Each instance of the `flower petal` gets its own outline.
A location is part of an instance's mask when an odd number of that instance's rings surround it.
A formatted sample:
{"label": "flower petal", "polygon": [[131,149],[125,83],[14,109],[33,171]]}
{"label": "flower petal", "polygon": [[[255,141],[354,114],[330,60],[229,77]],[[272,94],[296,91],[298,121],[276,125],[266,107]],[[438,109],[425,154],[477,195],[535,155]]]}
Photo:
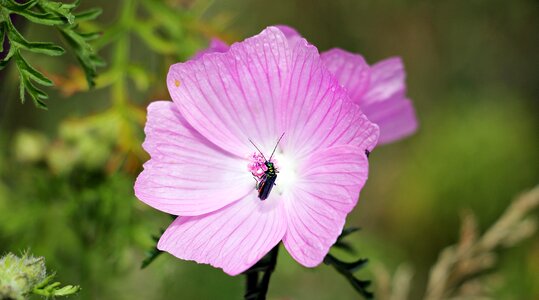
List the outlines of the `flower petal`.
{"label": "flower petal", "polygon": [[199,59],[173,65],[170,69],[167,80],[169,91],[173,100],[179,107],[182,114],[193,127],[210,141],[231,153],[242,156],[253,151],[253,147],[249,142],[250,138],[264,151],[270,151],[279,135],[278,112],[276,105],[280,100],[282,83],[288,71],[291,52],[285,37],[281,31],[274,27],[269,27],[258,35],[231,46],[227,53],[209,53]]}
{"label": "flower petal", "polygon": [[208,53],[213,53],[217,52],[220,53],[225,52],[229,50],[229,46],[223,41],[217,38],[212,38],[207,48],[198,52],[194,55],[194,59],[197,59]]}
{"label": "flower petal", "polygon": [[283,195],[288,223],[288,228],[283,240],[284,245],[295,260],[307,267],[313,267],[321,263],[341,232],[345,223],[346,216],[357,203],[359,193],[366,181],[368,174],[368,162],[365,154],[359,153],[360,149],[350,146],[338,146],[312,154],[303,166],[302,178],[291,192]]}
{"label": "flower petal", "polygon": [[178,217],[168,228],[162,236],[158,244],[158,249],[168,252],[181,259],[192,260],[221,268],[229,275],[236,275],[246,270],[258,261],[276,245],[280,242],[286,229],[286,219],[283,213],[280,199],[269,199],[262,201],[253,193],[243,199],[217,211],[206,215],[191,217]]}
{"label": "flower petal", "polygon": [[358,105],[351,102],[346,90],[342,87],[325,66],[320,57],[316,48],[303,39],[296,44],[292,58],[290,77],[285,88],[283,96],[282,116],[287,132],[283,143],[289,149],[293,149],[299,156],[308,154],[321,149],[338,145],[349,144],[354,145],[364,150],[371,150],[376,145],[378,137],[378,126],[369,121],[361,111]]}
{"label": "flower petal", "polygon": [[302,36],[293,28],[286,25],[276,25],[275,27],[282,31],[288,41],[289,44],[291,48],[294,48],[296,43],[302,40]]}
{"label": "flower petal", "polygon": [[400,58],[397,57],[384,60],[377,63],[371,67],[371,83],[368,91],[361,100],[360,105],[369,119],[379,125],[381,133],[380,139],[380,143],[388,143],[400,139],[413,133],[417,128],[417,121],[412,103],[406,97],[405,73],[403,64]]}
{"label": "flower petal", "polygon": [[376,102],[365,107],[364,112],[369,118],[373,122],[380,126],[380,133],[379,144],[386,144],[401,139],[410,135],[416,131],[418,126],[414,108],[410,100],[398,95],[382,102]]}
{"label": "flower petal", "polygon": [[371,68],[371,78],[369,90],[362,99],[362,105],[367,105],[371,103],[387,100],[397,95],[404,96],[406,91],[404,67],[402,61],[399,57],[388,58],[375,64]]}
{"label": "flower petal", "polygon": [[151,155],[151,159],[144,164],[144,170],[138,177],[135,184],[135,194],[140,200],[153,207],[162,211],[176,215],[198,215],[214,211],[242,198],[253,189],[253,180],[247,171],[247,160],[243,160],[229,154],[212,144],[189,126],[180,114],[174,103],[167,101],[158,101],[150,104],[148,108],[148,117],[145,129],[146,137],[143,147]]}
{"label": "flower petal", "polygon": [[360,99],[367,90],[369,86],[370,74],[370,70],[369,66],[361,55],[351,53],[341,49],[335,48],[321,54],[321,58],[331,73],[336,77],[340,84],[346,88],[352,101],[360,105]]}

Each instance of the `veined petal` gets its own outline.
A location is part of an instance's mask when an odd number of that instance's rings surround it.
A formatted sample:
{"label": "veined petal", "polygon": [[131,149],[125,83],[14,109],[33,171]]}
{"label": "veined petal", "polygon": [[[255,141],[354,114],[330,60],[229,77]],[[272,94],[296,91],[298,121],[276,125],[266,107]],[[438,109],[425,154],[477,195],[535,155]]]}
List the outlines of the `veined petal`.
{"label": "veined petal", "polygon": [[398,95],[382,102],[376,102],[365,107],[364,112],[369,118],[373,122],[380,126],[380,133],[379,144],[386,144],[401,139],[410,135],[416,131],[418,126],[414,108],[410,100]]}
{"label": "veined petal", "polygon": [[361,106],[363,107],[374,102],[379,102],[387,100],[395,96],[399,95],[404,97],[406,91],[404,67],[401,59],[397,57],[386,59],[374,64],[371,68],[371,76],[370,85],[368,91],[364,96],[361,102]]}
{"label": "veined petal", "polygon": [[268,199],[262,202],[253,193],[243,199],[215,212],[205,215],[193,217],[178,217],[168,228],[162,236],[158,244],[158,249],[168,252],[179,258],[209,264],[215,267],[222,268],[228,275],[237,275],[251,267],[281,241],[286,229],[286,219],[283,213],[280,199]]}
{"label": "veined petal", "polygon": [[406,91],[404,67],[400,58],[391,58],[379,62],[371,67],[371,82],[368,91],[362,98],[360,102],[360,106],[369,119],[380,126],[380,143],[389,143],[407,136],[416,131],[417,127],[417,121],[412,103],[405,96]]}
{"label": "veined petal", "polygon": [[140,200],[153,207],[162,211],[176,215],[198,215],[214,211],[242,198],[253,190],[253,179],[246,170],[247,160],[240,159],[222,150],[214,145],[188,125],[179,112],[175,104],[169,101],[159,101],[149,104],[147,122],[145,127],[146,139],[143,145],[144,149],[150,154],[151,159],[144,164],[144,170],[138,177],[135,184],[135,194]]}
{"label": "veined petal", "polygon": [[283,239],[283,243],[292,257],[304,266],[313,267],[321,263],[341,232],[345,223],[346,216],[356,204],[361,190],[368,176],[368,162],[366,156],[357,147],[349,146],[338,146],[313,153],[302,166],[302,177],[291,192],[283,195],[288,224],[287,231]]}
{"label": "veined petal", "polygon": [[287,130],[284,142],[287,149],[293,149],[298,156],[305,155],[324,148],[347,144],[354,145],[364,150],[372,150],[378,141],[378,126],[369,121],[363,114],[358,105],[351,101],[346,91],[324,65],[316,48],[302,39],[296,46],[293,54],[290,74],[282,96],[283,101],[282,107],[284,126]]}
{"label": "veined petal", "polygon": [[193,127],[210,141],[229,152],[242,157],[254,149],[248,139],[252,139],[263,151],[270,150],[281,133],[278,122],[280,113],[276,107],[280,101],[281,87],[288,71],[291,51],[283,33],[275,27],[269,27],[258,35],[239,43],[233,44],[226,53],[208,53],[199,59],[173,65],[170,69],[167,80],[169,91],[173,100],[179,107],[182,114]]}
{"label": "veined petal", "polygon": [[335,48],[327,51],[321,54],[321,59],[332,74],[336,77],[340,84],[346,88],[351,99],[355,104],[360,104],[360,99],[367,90],[369,86],[370,74],[370,68],[363,57],[360,55],[351,53],[341,49]]}
{"label": "veined petal", "polygon": [[287,39],[289,44],[292,49],[294,48],[296,43],[302,40],[302,36],[293,28],[285,25],[276,25],[275,27],[282,31],[282,32],[285,36]]}

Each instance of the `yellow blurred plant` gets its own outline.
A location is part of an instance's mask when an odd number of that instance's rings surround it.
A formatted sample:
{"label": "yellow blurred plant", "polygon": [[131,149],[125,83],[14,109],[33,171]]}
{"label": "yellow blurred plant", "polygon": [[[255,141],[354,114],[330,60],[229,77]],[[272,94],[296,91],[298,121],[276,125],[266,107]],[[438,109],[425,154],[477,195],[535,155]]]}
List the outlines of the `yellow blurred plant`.
{"label": "yellow blurred plant", "polygon": [[[538,220],[529,214],[539,207],[539,185],[531,190],[517,197],[495,223],[481,235],[477,228],[477,220],[473,213],[467,211],[463,215],[459,242],[442,250],[436,263],[431,267],[423,300],[456,299],[495,299],[485,283],[490,279],[496,279],[496,273],[492,272],[496,266],[500,251],[514,246],[536,233]],[[403,264],[397,268],[395,273],[391,276],[385,267],[377,265],[374,270],[377,298],[383,300],[402,300],[411,299],[409,293],[411,288],[413,273],[411,266]]]}

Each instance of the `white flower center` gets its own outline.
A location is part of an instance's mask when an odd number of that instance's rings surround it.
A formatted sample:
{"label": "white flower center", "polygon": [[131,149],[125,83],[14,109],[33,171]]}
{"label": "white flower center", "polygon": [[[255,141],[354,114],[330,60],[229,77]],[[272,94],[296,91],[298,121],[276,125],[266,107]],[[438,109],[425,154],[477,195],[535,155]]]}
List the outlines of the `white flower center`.
{"label": "white flower center", "polygon": [[275,153],[278,163],[278,172],[279,170],[278,176],[276,180],[276,185],[274,188],[274,192],[281,194],[285,193],[285,191],[290,189],[293,186],[297,179],[297,175],[296,171],[297,167],[297,163],[296,160],[292,159],[288,156],[281,152]]}

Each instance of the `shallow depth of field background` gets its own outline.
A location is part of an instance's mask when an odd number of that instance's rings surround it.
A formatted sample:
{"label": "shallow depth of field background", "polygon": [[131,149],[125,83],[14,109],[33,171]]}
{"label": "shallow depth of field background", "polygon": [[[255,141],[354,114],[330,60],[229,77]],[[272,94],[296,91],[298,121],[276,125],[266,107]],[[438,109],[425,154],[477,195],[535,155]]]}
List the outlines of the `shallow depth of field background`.
{"label": "shallow depth of field background", "polygon": [[[370,176],[357,207],[347,220],[348,225],[361,227],[362,231],[351,236],[360,256],[368,257],[374,265],[382,263],[392,270],[402,262],[409,262],[416,271],[411,299],[420,297],[430,267],[441,249],[458,240],[460,212],[468,208],[478,215],[481,229],[487,228],[502,212],[515,195],[538,184],[539,175],[539,53],[536,42],[539,25],[539,6],[536,1],[453,1],[435,4],[424,1],[332,1],[284,0],[270,1],[226,0],[209,3],[197,24],[212,24],[206,35],[218,34],[230,42],[254,35],[271,24],[287,24],[296,28],[321,51],[335,46],[363,54],[369,63],[395,55],[401,56],[406,64],[408,92],[416,108],[420,126],[417,134],[400,142],[376,148],[370,157]],[[244,277],[233,278],[212,267],[178,260],[165,253],[146,269],[139,269],[144,253],[152,244],[151,236],[169,224],[170,217],[140,203],[133,195],[133,182],[145,158],[134,150],[143,138],[140,124],[118,125],[115,114],[102,115],[115,101],[108,89],[77,93],[66,98],[56,89],[49,89],[48,111],[37,110],[30,101],[23,105],[19,103],[15,69],[11,68],[0,86],[0,253],[28,250],[46,258],[48,265],[64,283],[79,283],[83,289],[76,299],[239,299],[244,293]],[[356,299],[356,294],[344,279],[327,266],[310,269],[302,268],[282,250],[269,292],[269,299]],[[502,254],[500,263],[499,282],[492,286],[498,299],[539,299],[539,238],[537,234],[526,242]],[[167,68],[159,62],[163,60],[136,37],[131,40],[131,60],[153,74],[149,86],[141,89],[129,85],[129,102],[143,108],[152,100],[168,99],[164,78]],[[69,76],[68,69],[77,63],[68,55],[63,58],[27,56],[37,65],[58,75]],[[106,11],[98,20],[106,25],[116,20],[121,1],[83,1],[83,6],[100,6]],[[26,29],[28,39],[57,40],[57,34],[51,30],[29,25]],[[183,53],[187,57],[205,44],[204,38],[187,43]],[[110,65],[114,60],[106,47],[101,53]],[[358,274],[362,278],[371,278],[370,265]],[[189,7],[189,1],[169,1]],[[91,125],[87,115],[99,119]]]}

